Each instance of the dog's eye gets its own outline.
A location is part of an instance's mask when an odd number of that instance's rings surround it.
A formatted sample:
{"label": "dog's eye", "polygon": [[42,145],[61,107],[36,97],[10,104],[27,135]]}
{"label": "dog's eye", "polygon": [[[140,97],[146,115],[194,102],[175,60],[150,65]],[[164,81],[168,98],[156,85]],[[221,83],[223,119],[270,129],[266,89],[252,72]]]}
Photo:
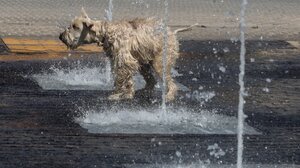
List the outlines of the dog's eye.
{"label": "dog's eye", "polygon": [[72,29],[78,29],[78,28],[75,24],[71,26],[74,28]]}

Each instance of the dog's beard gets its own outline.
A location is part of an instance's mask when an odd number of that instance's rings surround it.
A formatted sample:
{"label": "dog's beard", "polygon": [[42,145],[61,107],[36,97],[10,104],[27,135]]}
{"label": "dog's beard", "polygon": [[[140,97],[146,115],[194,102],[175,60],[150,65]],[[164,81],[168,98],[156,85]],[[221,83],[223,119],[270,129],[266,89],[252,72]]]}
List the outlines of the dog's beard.
{"label": "dog's beard", "polygon": [[81,31],[79,36],[77,38],[75,35],[75,37],[69,33],[62,33],[64,34],[60,36],[61,41],[63,41],[63,42],[67,47],[69,49],[73,50],[79,47],[80,45],[85,44],[89,44],[91,40],[86,40],[87,34],[88,36],[88,31],[86,30],[82,30],[84,31]]}
{"label": "dog's beard", "polygon": [[73,50],[79,47],[79,44],[77,43],[79,43],[77,38],[75,38],[70,44],[68,47],[69,49]]}
{"label": "dog's beard", "polygon": [[72,39],[69,34],[64,34],[60,36],[60,40],[67,46],[67,49],[69,49],[73,50],[77,48],[78,48],[79,44],[78,46],[78,39],[80,38],[76,38]]}

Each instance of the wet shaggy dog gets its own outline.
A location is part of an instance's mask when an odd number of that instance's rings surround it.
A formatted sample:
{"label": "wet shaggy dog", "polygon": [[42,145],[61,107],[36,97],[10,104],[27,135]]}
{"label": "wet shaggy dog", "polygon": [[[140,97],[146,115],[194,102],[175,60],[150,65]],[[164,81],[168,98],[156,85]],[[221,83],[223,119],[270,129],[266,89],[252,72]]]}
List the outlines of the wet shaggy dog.
{"label": "wet shaggy dog", "polygon": [[[149,18],[144,19],[140,18],[132,20],[127,20],[112,22],[91,20],[83,9],[80,17],[75,17],[70,26],[64,32],[60,34],[60,39],[69,49],[75,49],[79,46],[85,44],[97,43],[100,46],[102,46],[107,56],[111,57],[113,72],[115,76],[114,86],[115,86],[113,94],[109,96],[109,100],[133,99],[135,93],[134,86],[133,75],[139,71],[144,78],[146,82],[145,90],[151,92],[154,88],[156,81],[154,75],[156,74],[161,80],[163,77],[163,52],[164,38],[162,28],[162,22]],[[176,36],[176,32],[172,31],[168,28],[167,31],[168,35],[166,67],[165,66],[166,87],[167,91],[166,100],[170,101],[174,100],[177,91],[177,87],[171,76],[171,69],[174,65],[178,56],[179,45]]]}

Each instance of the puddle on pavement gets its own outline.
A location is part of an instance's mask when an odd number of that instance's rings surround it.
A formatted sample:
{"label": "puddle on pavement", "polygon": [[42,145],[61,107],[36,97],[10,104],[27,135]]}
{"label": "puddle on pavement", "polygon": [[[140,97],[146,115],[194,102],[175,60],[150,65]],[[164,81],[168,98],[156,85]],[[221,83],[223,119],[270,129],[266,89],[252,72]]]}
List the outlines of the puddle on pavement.
{"label": "puddle on pavement", "polygon": [[[76,119],[76,122],[80,124],[82,127],[87,129],[91,133],[115,133],[138,134],[236,134],[237,128],[237,119],[238,118],[219,114],[215,111],[201,110],[194,110],[187,108],[180,107],[178,108],[169,107],[166,113],[159,108],[145,109],[146,108],[138,109],[119,107],[113,106],[115,107],[89,108],[91,109],[79,108],[79,112],[83,114],[83,116]],[[261,134],[250,126],[246,124],[244,129],[246,134]]]}
{"label": "puddle on pavement", "polygon": [[[140,108],[142,109],[135,109],[115,106],[113,107],[106,105],[108,107],[82,108],[78,108],[80,113],[85,115],[75,120],[83,127],[87,129],[90,133],[108,133],[147,134],[236,134],[237,118],[229,116],[218,114],[214,111],[200,110],[195,110],[184,107],[176,108],[171,106],[166,114],[159,107],[150,109]],[[113,90],[113,82],[111,75],[110,64],[108,67],[107,63],[104,63],[99,66],[86,66],[79,64],[66,68],[57,66],[53,66],[50,68],[50,72],[43,72],[32,75],[31,78],[38,82],[39,86],[46,90]],[[216,96],[215,92],[201,91],[195,91],[191,93],[187,92],[183,98],[199,102],[199,106]],[[136,84],[135,89],[142,89],[146,83],[141,75],[136,75],[134,79]],[[245,125],[245,134],[260,134],[256,130],[248,125]],[[190,91],[187,87],[179,83],[177,83],[181,91]],[[173,76],[180,76],[180,74],[173,69]],[[159,85],[155,90],[160,90]],[[103,106],[101,103],[99,106]]]}

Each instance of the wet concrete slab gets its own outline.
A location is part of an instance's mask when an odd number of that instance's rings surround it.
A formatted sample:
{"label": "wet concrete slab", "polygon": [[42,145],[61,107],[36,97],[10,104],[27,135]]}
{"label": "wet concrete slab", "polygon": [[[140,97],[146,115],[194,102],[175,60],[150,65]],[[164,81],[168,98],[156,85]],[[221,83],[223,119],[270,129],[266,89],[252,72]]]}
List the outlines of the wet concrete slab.
{"label": "wet concrete slab", "polygon": [[[132,101],[112,102],[105,100],[111,91],[107,90],[82,90],[65,89],[47,90],[42,88],[37,81],[29,77],[35,74],[50,72],[53,65],[57,65],[63,69],[68,69],[79,61],[82,67],[98,66],[104,61],[102,53],[61,53],[56,57],[51,57],[52,52],[47,52],[47,56],[40,60],[41,53],[37,54],[33,53],[27,54],[15,53],[8,56],[0,56],[0,138],[1,147],[0,149],[0,167],[131,167],[127,165],[177,164],[182,163],[189,164],[201,162],[208,164],[235,164],[237,140],[236,135],[232,134],[134,134],[115,133],[107,134],[90,133],[73,119],[83,114],[77,108],[102,107],[110,107],[118,106],[140,108],[159,107],[161,91],[155,91],[154,95],[150,97],[139,91],[136,98]],[[283,41],[248,41],[247,46],[246,84],[248,96],[246,98],[245,112],[247,116],[246,122],[262,134],[256,135],[245,135],[244,161],[248,164],[299,164],[300,98],[300,82],[299,78],[300,66],[300,52],[298,48]],[[180,83],[189,88],[189,91],[180,91],[176,101],[169,105],[176,108],[185,107],[192,109],[203,109],[227,116],[236,117],[238,100],[239,43],[232,41],[181,41],[181,56],[176,65],[175,69],[180,75],[174,78]],[[216,95],[208,101],[195,99],[193,95],[212,90]]]}

